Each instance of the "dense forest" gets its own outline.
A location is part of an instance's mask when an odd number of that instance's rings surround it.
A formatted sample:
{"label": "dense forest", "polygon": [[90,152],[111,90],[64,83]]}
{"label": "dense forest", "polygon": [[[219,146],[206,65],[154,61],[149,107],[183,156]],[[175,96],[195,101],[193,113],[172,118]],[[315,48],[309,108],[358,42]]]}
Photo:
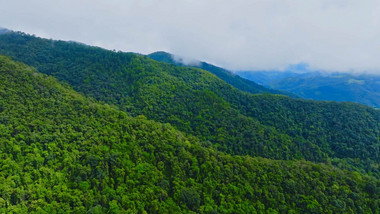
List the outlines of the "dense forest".
{"label": "dense forest", "polygon": [[324,102],[307,101],[279,95],[263,94],[254,94],[241,91],[209,72],[201,69],[173,65],[152,60],[145,56],[137,54],[110,51],[73,42],[56,41],[34,37],[23,33],[11,33],[0,34],[0,53],[35,67],[41,72],[55,77],[69,84],[76,90],[99,101],[117,106],[121,110],[132,116],[144,115],[149,119],[164,123],[169,123],[187,135],[199,138],[205,146],[211,146],[231,154],[257,156],[280,160],[306,160],[331,164],[343,169],[347,169],[369,174],[378,178],[380,177],[379,163],[380,159],[380,111],[362,105],[350,103]]}
{"label": "dense forest", "polygon": [[0,56],[0,203],[0,212],[5,213],[188,213],[196,212],[205,213],[378,213],[380,205],[380,181],[372,176],[335,168],[330,164],[317,164],[303,160],[297,161],[286,161],[244,156],[233,156],[217,151],[211,146],[204,146],[199,138],[187,136],[170,125],[147,120],[145,116],[132,117],[112,105],[104,104],[75,92],[66,84],[62,84],[55,79],[21,63],[12,62],[8,57]]}
{"label": "dense forest", "polygon": [[[348,103],[303,101],[302,99],[292,99],[282,96],[275,97],[268,94],[255,97],[233,91],[224,91],[218,95],[239,108],[244,115],[251,116],[258,119],[263,124],[276,127],[279,131],[284,132],[295,138],[292,143],[298,144],[300,153],[309,160],[318,161],[326,160],[326,156],[339,158],[333,158],[333,162],[341,167],[347,167],[346,163],[357,161],[351,158],[367,159],[360,164],[363,168],[373,170],[378,174],[379,152],[379,143],[378,139],[380,135],[379,128],[380,115],[371,108],[363,108],[363,106]],[[256,94],[266,92],[274,94],[281,94],[281,92],[268,89],[248,81],[241,78],[224,69],[202,62],[195,64],[184,64],[182,59],[165,52],[156,52],[149,55],[150,58],[167,63],[184,66],[200,68],[209,71],[239,89]],[[287,155],[288,147],[279,148],[281,152],[274,152],[277,154]],[[363,132],[367,132],[363,134],[371,137],[366,140],[356,135]],[[358,143],[372,145],[371,148],[363,149]],[[356,126],[361,127],[372,127],[366,130],[351,129]],[[352,96],[351,92],[345,92],[346,96]],[[295,156],[301,157],[292,150],[291,153]],[[366,121],[369,113],[372,120]],[[368,160],[369,157],[375,157],[375,160]],[[259,153],[267,154],[261,150]],[[373,87],[373,78],[372,83],[369,87]],[[320,146],[324,147],[321,152]],[[333,133],[337,131],[338,129],[339,133]],[[327,156],[322,153],[326,152]]]}

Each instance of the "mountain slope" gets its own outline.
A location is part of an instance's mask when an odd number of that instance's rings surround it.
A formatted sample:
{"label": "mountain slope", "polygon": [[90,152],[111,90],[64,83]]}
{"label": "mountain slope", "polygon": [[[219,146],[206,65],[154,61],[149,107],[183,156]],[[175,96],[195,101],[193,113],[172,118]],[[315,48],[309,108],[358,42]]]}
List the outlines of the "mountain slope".
{"label": "mountain slope", "polygon": [[271,89],[262,86],[252,81],[243,78],[227,70],[213,65],[205,62],[195,62],[188,64],[185,63],[183,59],[179,58],[178,59],[173,55],[165,52],[159,51],[160,52],[155,52],[148,55],[147,56],[152,59],[162,62],[168,63],[180,66],[186,66],[190,67],[199,68],[210,72],[214,74],[221,79],[235,87],[243,91],[256,94],[257,93],[262,93],[281,94],[296,97],[296,95],[289,93]]}
{"label": "mountain slope", "polygon": [[369,173],[379,177],[380,147],[380,112],[361,105],[306,101],[278,95],[254,95],[240,91],[205,70],[176,66],[151,60],[144,56],[128,53],[118,53],[75,43],[42,39],[22,34],[9,33],[0,36],[0,52],[37,67],[41,72],[52,75],[68,83],[76,90],[104,102],[116,105],[120,109],[132,115],[145,115],[150,119],[171,124],[187,134],[195,136],[205,142],[231,154],[258,156],[275,159],[304,159],[317,162],[331,162],[339,167]]}
{"label": "mountain slope", "polygon": [[[217,96],[208,88],[229,90],[233,88],[210,73],[199,69],[185,68],[157,62],[146,57],[129,53],[117,53],[75,43],[70,43],[59,41],[53,41],[35,38],[27,35],[9,34],[1,38],[9,39],[1,45],[12,45],[16,46],[0,49],[27,63],[36,66],[42,72],[56,77],[61,80],[68,82],[75,89],[99,100],[117,105],[120,109],[136,116],[142,114],[157,121],[170,123],[182,131],[196,136],[217,145],[223,150],[238,154],[260,154],[260,156],[281,159],[292,159],[291,154],[301,156],[300,152],[295,149],[288,137],[277,132],[272,128],[263,126],[255,120],[242,115],[221,98]],[[272,139],[264,137],[269,135]],[[284,151],[279,154],[278,150]]]}
{"label": "mountain slope", "polygon": [[147,212],[152,213],[185,212],[258,213],[265,212],[334,212],[375,213],[379,211],[379,180],[355,173],[335,169],[330,166],[302,161],[276,161],[265,159],[226,155],[201,146],[196,138],[188,138],[169,125],[146,120],[144,117],[132,118],[113,107],[99,104],[60,84],[56,79],[39,73],[34,69],[0,56],[0,169],[0,211],[4,213],[100,213]]}

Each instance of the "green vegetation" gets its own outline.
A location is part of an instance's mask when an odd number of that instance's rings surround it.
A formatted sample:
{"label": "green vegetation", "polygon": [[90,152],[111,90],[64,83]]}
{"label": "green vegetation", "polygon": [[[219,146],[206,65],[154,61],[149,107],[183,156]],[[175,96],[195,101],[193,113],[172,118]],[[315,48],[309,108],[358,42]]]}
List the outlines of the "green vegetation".
{"label": "green vegetation", "polygon": [[109,51],[76,43],[42,39],[19,33],[7,33],[0,36],[0,52],[37,68],[40,72],[51,75],[69,84],[77,91],[103,102],[114,105],[133,116],[143,115],[152,120],[165,123],[169,123],[190,137],[194,136],[201,140],[203,145],[215,147],[230,154],[257,156],[280,160],[298,160],[303,159],[316,162],[330,163],[343,169],[347,169],[369,174],[379,178],[380,146],[380,111],[361,105],[347,103],[319,102],[301,100],[279,95],[262,94],[254,95],[240,91],[207,71],[188,67],[181,67],[155,61],[141,55]]}
{"label": "green vegetation", "polygon": [[60,84],[57,80],[23,64],[14,62],[0,55],[0,213],[189,213],[193,212],[208,213],[378,213],[380,205],[380,181],[370,176],[338,169],[330,165],[312,163],[307,161],[284,161],[228,155],[203,146],[197,138],[185,135],[169,125],[147,120],[144,116],[132,117],[110,105],[101,104],[74,91],[69,86]]}

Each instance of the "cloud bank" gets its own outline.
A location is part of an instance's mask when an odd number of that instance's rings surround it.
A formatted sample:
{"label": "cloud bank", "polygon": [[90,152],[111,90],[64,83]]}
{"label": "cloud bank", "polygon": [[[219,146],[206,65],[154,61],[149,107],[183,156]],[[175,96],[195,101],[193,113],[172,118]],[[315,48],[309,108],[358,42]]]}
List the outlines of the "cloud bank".
{"label": "cloud bank", "polygon": [[238,0],[234,1],[220,0],[163,0],[159,1],[149,0],[55,0],[51,1],[45,0],[0,0],[0,26],[33,34],[43,37],[67,40],[73,40],[110,49],[135,52],[146,54],[160,50],[209,62],[234,70],[259,70],[284,69],[292,64],[307,63],[312,70],[372,72],[380,74],[380,0],[307,0]]}

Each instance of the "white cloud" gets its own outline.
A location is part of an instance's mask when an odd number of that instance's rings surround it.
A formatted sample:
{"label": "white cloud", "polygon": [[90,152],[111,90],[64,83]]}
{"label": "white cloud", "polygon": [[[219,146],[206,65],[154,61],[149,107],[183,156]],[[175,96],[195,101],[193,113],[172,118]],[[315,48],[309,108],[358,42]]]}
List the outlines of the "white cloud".
{"label": "white cloud", "polygon": [[178,55],[173,55],[171,56],[173,60],[177,63],[178,63],[189,66],[201,66],[201,61],[195,59],[189,58],[185,56],[186,57],[182,57]]}
{"label": "white cloud", "polygon": [[40,36],[57,39],[74,40],[111,49],[136,52],[147,54],[159,50],[165,50],[179,55],[210,62],[227,68],[243,70],[254,69],[283,69],[291,64],[306,63],[313,69],[341,71],[365,71],[380,72],[380,9],[380,1],[374,0],[241,0],[230,1],[224,0],[163,0],[159,1],[149,0],[34,0],[0,0],[1,5],[0,12],[0,26],[35,34]]}

